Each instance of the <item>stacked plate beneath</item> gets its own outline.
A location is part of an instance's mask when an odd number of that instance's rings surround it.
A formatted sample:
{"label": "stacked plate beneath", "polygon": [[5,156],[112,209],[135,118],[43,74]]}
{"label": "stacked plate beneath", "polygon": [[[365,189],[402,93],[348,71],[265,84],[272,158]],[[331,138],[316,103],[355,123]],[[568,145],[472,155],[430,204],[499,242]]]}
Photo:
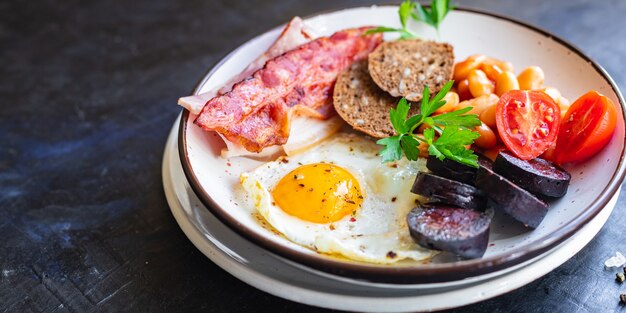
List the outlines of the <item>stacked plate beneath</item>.
{"label": "stacked plate beneath", "polygon": [[165,148],[162,168],[165,193],[173,214],[181,228],[194,245],[216,264],[237,278],[261,290],[286,299],[311,305],[341,310],[383,312],[394,311],[438,310],[460,306],[484,300],[513,290],[531,282],[549,272],[566,261],[579,251],[597,234],[608,218],[616,203],[619,193],[615,194],[609,203],[594,219],[557,247],[521,264],[488,274],[450,282],[431,284],[394,284],[378,283],[338,276],[318,271],[278,256],[254,244],[240,236],[217,219],[200,201],[189,185],[181,166],[177,146],[179,120],[175,122]]}

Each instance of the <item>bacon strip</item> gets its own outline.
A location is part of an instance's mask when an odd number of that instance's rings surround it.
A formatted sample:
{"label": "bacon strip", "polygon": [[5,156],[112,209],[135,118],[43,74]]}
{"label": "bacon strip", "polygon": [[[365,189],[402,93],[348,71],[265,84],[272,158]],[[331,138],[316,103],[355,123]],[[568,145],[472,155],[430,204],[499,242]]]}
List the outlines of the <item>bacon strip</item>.
{"label": "bacon strip", "polygon": [[284,144],[288,139],[291,115],[295,110],[305,115],[325,119],[335,114],[332,105],[332,94],[335,81],[339,73],[355,61],[364,58],[382,42],[382,34],[364,35],[368,27],[340,31],[329,37],[323,37],[312,41],[267,62],[264,68],[256,72],[251,76],[236,84],[230,92],[212,99],[205,105],[200,115],[196,118],[195,123],[207,131],[217,131],[229,140],[240,144],[249,151],[258,152],[268,146]]}
{"label": "bacon strip", "polygon": [[179,98],[178,104],[182,106],[194,114],[199,114],[206,103],[213,98],[226,93],[231,90],[234,84],[241,81],[263,67],[267,60],[274,58],[311,40],[313,36],[310,29],[306,28],[301,18],[296,16],[286,25],[279,36],[269,49],[251,63],[239,74],[228,80],[224,85],[219,88],[215,88],[199,95],[195,95]]}

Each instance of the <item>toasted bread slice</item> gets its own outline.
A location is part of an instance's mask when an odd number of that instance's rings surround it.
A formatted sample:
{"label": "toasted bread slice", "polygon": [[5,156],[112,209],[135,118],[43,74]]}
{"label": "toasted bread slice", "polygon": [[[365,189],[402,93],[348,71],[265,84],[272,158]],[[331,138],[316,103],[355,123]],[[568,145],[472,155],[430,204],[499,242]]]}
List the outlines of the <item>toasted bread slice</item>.
{"label": "toasted bread slice", "polygon": [[414,39],[412,40],[401,40],[384,42],[375,49],[369,56],[369,71],[373,80],[379,87],[395,97],[404,97],[412,102],[422,100],[424,85],[428,85],[431,94],[437,93],[447,81],[451,79],[453,74],[454,58],[453,48],[450,44]]}
{"label": "toasted bread slice", "polygon": [[[390,121],[389,116],[390,108],[396,107],[399,99],[391,96],[377,86],[372,80],[368,70],[368,60],[363,60],[354,63],[339,75],[335,85],[333,99],[334,106],[340,117],[355,129],[376,138],[382,138],[392,136],[396,134]],[[417,106],[412,106],[409,115],[416,114],[418,110]]]}

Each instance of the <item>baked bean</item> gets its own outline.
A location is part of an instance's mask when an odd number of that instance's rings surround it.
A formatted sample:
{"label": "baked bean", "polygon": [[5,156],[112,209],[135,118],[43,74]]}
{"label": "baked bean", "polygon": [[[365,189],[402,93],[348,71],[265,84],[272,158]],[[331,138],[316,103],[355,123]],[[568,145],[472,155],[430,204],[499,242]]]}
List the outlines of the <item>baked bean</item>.
{"label": "baked bean", "polygon": [[460,81],[457,86],[457,93],[459,96],[459,100],[461,101],[468,100],[472,98],[472,96],[469,89],[469,83],[467,79],[463,79],[465,80]]}
{"label": "baked bean", "polygon": [[503,61],[490,57],[488,57],[482,62],[486,64],[490,64],[497,65],[502,71],[507,70],[513,72],[514,72],[514,69],[512,63],[507,61]]}
{"label": "baked bean", "polygon": [[508,150],[505,148],[507,147],[500,145],[498,145],[490,149],[485,150],[482,154],[493,161],[495,161],[496,158],[498,154],[502,151]]}
{"label": "baked bean", "polygon": [[561,93],[556,88],[552,87],[545,87],[543,91],[547,94],[556,102],[561,95]]}
{"label": "baked bean", "polygon": [[476,127],[475,130],[479,133],[480,137],[477,138],[473,143],[480,148],[485,149],[489,149],[494,148],[497,144],[497,140],[496,136],[494,132],[490,127],[483,123],[481,125]]}
{"label": "baked bean", "polygon": [[477,54],[469,57],[465,60],[455,64],[454,68],[453,79],[460,82],[462,80],[466,79],[470,72],[471,71],[478,68],[481,64],[487,57],[481,54]]}
{"label": "baked bean", "polygon": [[565,114],[568,110],[570,106],[570,101],[566,98],[562,96],[558,97],[560,98],[557,98],[556,102],[559,106],[561,113],[561,117],[564,117]]}
{"label": "baked bean", "polygon": [[440,114],[455,111],[459,103],[459,96],[456,92],[452,91],[450,91],[444,96],[443,100],[445,100],[447,104],[445,104],[433,113]]}
{"label": "baked bean", "polygon": [[540,67],[536,66],[530,66],[522,71],[517,77],[519,84],[521,90],[540,90],[544,82],[545,76],[543,71]]}
{"label": "baked bean", "polygon": [[506,71],[515,72],[514,69],[514,67],[512,63],[507,61],[500,61],[499,66],[503,71]]}
{"label": "baked bean", "polygon": [[480,116],[484,111],[492,106],[494,106],[499,102],[499,97],[494,94],[488,94],[471,99],[460,102],[456,110],[461,109],[470,106],[473,108],[466,114],[475,114]]}
{"label": "baked bean", "polygon": [[496,124],[496,120],[495,116],[496,112],[497,104],[488,108],[481,113],[479,117],[482,122],[488,126],[494,129],[497,127]]}
{"label": "baked bean", "polygon": [[482,70],[478,69],[473,69],[468,75],[468,80],[470,93],[475,97],[491,94],[494,92],[494,86],[493,84]]}
{"label": "baked bean", "polygon": [[517,77],[515,76],[513,72],[509,71],[503,71],[498,77],[495,84],[495,91],[496,95],[501,96],[505,93],[511,90],[519,90],[520,88]]}
{"label": "baked bean", "polygon": [[503,71],[498,64],[494,63],[489,63],[485,62],[481,64],[480,68],[487,76],[490,80],[494,82],[496,81],[498,77]]}

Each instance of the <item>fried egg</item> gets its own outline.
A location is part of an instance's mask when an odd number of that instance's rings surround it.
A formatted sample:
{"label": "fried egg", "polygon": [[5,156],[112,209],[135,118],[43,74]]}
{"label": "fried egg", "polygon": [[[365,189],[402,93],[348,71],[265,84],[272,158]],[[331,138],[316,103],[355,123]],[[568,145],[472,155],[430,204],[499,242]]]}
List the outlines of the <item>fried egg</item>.
{"label": "fried egg", "polygon": [[406,222],[406,214],[415,206],[418,196],[409,192],[416,174],[425,168],[424,161],[409,161],[405,159],[397,162],[384,164],[377,154],[381,148],[369,139],[352,134],[341,133],[306,152],[266,163],[252,171],[241,174],[241,184],[258,213],[276,230],[290,241],[321,253],[339,255],[352,260],[383,264],[394,263],[404,259],[423,260],[433,255],[431,251],[420,247],[412,240]]}

